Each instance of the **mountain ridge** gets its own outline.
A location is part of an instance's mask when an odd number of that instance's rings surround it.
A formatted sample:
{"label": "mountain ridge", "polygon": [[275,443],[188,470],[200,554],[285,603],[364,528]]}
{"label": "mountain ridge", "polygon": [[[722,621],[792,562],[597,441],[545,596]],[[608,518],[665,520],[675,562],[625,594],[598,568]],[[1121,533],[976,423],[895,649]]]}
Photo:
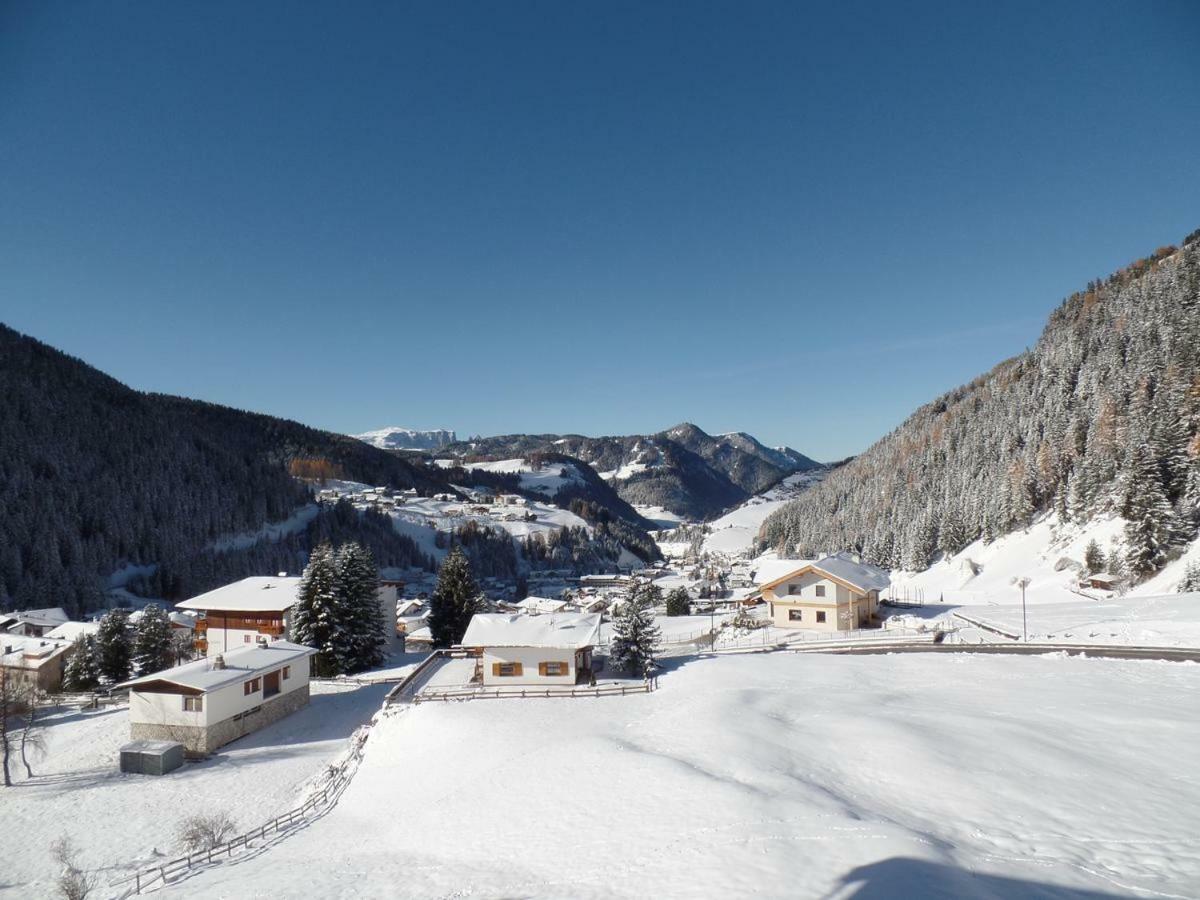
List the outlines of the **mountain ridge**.
{"label": "mountain ridge", "polygon": [[778,483],[792,473],[822,468],[821,464],[790,448],[779,450],[767,447],[744,431],[714,436],[687,421],[653,434],[591,437],[575,434],[512,434],[462,441],[444,448],[444,453],[463,458],[479,457],[500,458],[547,453],[566,454],[590,465],[615,488],[619,496],[632,505],[661,507],[691,520],[711,519]]}

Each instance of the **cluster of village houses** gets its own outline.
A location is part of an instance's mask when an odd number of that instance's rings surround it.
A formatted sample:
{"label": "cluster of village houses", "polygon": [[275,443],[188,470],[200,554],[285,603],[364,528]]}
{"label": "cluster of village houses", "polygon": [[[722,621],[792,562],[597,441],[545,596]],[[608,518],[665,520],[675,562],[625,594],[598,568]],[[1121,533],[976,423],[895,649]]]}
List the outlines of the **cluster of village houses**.
{"label": "cluster of village houses", "polygon": [[[440,516],[447,518],[459,518],[470,515],[483,516],[505,521],[517,521],[528,515],[522,510],[530,504],[526,497],[516,494],[498,493],[474,488],[465,489],[467,500],[449,493],[437,493],[428,498],[436,503],[457,505],[439,509]],[[420,504],[423,499],[416,489],[393,489],[385,487],[358,487],[352,488],[321,488],[315,494],[319,503],[334,503],[345,500],[361,511],[369,509],[385,513]]]}
{"label": "cluster of village houses", "polygon": [[[135,678],[116,687],[128,690],[131,737],[142,748],[181,746],[188,755],[205,755],[304,706],[310,698],[310,658],[316,650],[290,641],[300,578],[281,575],[249,577],[177,604],[171,615],[172,626],[190,631],[198,658],[175,667]],[[602,617],[624,601],[634,576],[619,573],[583,576],[559,597],[528,596],[517,602],[494,601],[472,619],[461,644],[476,660],[473,681],[483,685],[567,686],[589,682],[596,675]],[[887,573],[847,556],[834,556],[800,566],[726,602],[757,606],[759,614],[778,627],[836,631],[863,627],[877,619],[880,591],[888,585]],[[60,689],[64,663],[76,637],[98,626],[92,622],[70,622],[62,609],[29,610],[0,617],[4,667],[19,670],[49,692]],[[406,584],[394,580],[381,582],[380,603],[396,610],[396,633],[413,650],[428,647],[427,599],[407,596]]]}

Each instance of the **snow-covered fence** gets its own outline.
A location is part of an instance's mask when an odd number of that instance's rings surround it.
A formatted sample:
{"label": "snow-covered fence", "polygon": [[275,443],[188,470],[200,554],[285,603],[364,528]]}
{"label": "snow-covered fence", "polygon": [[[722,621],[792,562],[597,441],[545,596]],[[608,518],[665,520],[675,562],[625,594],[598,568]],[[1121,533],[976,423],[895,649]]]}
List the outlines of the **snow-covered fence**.
{"label": "snow-covered fence", "polygon": [[300,806],[225,842],[206,849],[196,851],[153,867],[138,870],[134,874],[110,883],[116,898],[125,898],[139,894],[151,888],[171,883],[194,869],[219,863],[233,857],[235,853],[256,848],[269,839],[283,834],[334,806],[342,791],[352,778],[363,755],[363,748],[371,726],[362,727],[354,736],[349,756],[339,765],[332,768],[329,779],[321,790],[313,794]]}
{"label": "snow-covered fence", "polygon": [[440,667],[446,660],[453,658],[464,658],[468,656],[468,652],[460,648],[434,650],[411,672],[400,681],[386,696],[384,702],[385,708],[394,704],[413,701],[420,688],[436,668]]}
{"label": "snow-covered fence", "polygon": [[412,702],[488,699],[509,699],[563,697],[576,698],[649,693],[657,689],[657,678],[653,676],[641,683],[589,686],[533,688],[518,687],[485,689],[453,688],[425,690],[415,695]]}

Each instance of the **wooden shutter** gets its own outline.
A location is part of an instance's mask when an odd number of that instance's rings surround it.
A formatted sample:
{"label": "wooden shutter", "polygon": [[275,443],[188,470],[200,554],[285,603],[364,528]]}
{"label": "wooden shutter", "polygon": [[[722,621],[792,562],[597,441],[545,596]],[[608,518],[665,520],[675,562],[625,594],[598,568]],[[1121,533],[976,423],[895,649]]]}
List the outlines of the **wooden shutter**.
{"label": "wooden shutter", "polygon": [[517,662],[512,664],[514,668],[514,676],[521,676],[523,673],[523,666],[521,662]]}
{"label": "wooden shutter", "polygon": [[539,662],[538,664],[540,676],[548,676],[548,662]]}
{"label": "wooden shutter", "polygon": [[498,677],[500,676],[500,663],[493,663],[492,668],[492,672],[493,676]]}

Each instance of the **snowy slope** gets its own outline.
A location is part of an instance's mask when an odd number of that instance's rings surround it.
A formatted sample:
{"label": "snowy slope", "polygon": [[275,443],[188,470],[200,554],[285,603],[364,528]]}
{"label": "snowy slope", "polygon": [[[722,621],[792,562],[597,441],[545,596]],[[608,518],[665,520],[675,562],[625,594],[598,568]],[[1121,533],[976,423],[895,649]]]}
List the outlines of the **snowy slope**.
{"label": "snowy slope", "polygon": [[712,534],[704,541],[704,550],[733,555],[743,554],[750,550],[763,522],[773,512],[821,480],[828,473],[824,468],[790,475],[779,484],[711,522]]}
{"label": "snowy slope", "polygon": [[260,857],[210,870],[164,893],[190,897],[673,897],[1048,897],[1129,895],[1188,897],[1200,893],[1200,777],[1186,761],[1200,740],[1200,668],[1190,665],[1081,659],[924,655],[858,657],[776,655],[690,661],[663,676],[657,693],[586,701],[536,700],[420,705],[383,720],[369,740],[364,764],[334,811]]}
{"label": "snowy slope", "polygon": [[392,426],[352,436],[381,449],[406,450],[438,450],[457,440],[455,432],[447,429],[418,430],[397,426]]}
{"label": "snowy slope", "polygon": [[[260,824],[302,802],[305,789],[345,748],[348,737],[377,711],[388,686],[355,687],[313,683],[311,705],[277,723],[229,745],[210,761],[186,764],[180,771],[158,778],[118,773],[118,749],[129,740],[128,710],[125,706],[90,712],[60,712],[46,720],[47,756],[33,762],[35,777],[28,780],[18,758],[12,768],[16,787],[2,790],[6,823],[3,831],[4,873],[0,896],[47,897],[54,895],[51,880],[58,872],[50,857],[50,843],[67,833],[80,849],[80,861],[86,868],[147,866],[181,851],[174,834],[179,821],[193,813],[227,811],[243,829]],[[104,874],[103,882],[116,875],[115,871]]]}

